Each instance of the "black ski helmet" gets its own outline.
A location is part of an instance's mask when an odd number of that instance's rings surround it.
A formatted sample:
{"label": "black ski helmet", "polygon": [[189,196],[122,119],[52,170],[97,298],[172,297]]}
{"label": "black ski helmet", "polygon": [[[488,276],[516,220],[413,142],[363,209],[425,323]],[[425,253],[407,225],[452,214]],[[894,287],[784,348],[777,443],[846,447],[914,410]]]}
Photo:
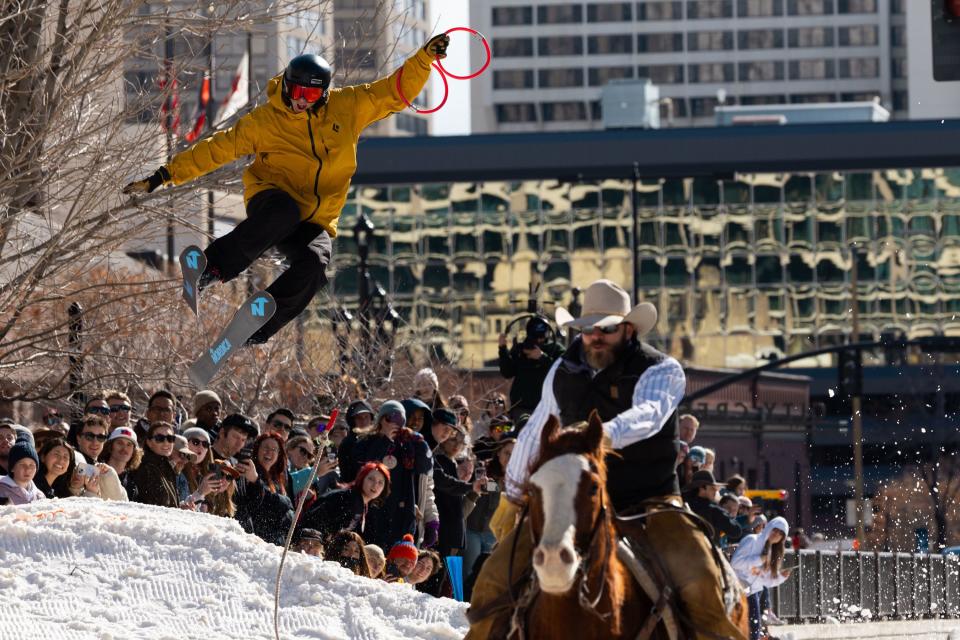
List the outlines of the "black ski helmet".
{"label": "black ski helmet", "polygon": [[295,84],[307,87],[318,87],[324,89],[324,96],[319,103],[324,104],[327,99],[327,92],[331,85],[333,71],[329,63],[323,58],[314,54],[302,54],[290,60],[284,72],[284,83],[283,92],[284,98],[288,100],[288,84]]}

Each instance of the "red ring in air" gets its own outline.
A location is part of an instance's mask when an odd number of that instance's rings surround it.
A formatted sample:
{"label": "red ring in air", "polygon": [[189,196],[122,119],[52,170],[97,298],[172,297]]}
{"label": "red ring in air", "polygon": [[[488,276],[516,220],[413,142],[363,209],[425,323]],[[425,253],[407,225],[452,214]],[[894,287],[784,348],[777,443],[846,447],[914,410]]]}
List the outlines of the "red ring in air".
{"label": "red ring in air", "polygon": [[404,67],[400,67],[397,77],[396,85],[398,93],[401,98],[408,107],[421,114],[428,114],[436,112],[444,106],[449,96],[449,87],[447,78],[441,67],[438,67],[436,62],[432,65],[438,69],[440,75],[443,81],[444,87],[444,96],[439,105],[431,109],[420,109],[413,105],[404,95],[401,86],[401,80]]}
{"label": "red ring in air", "polygon": [[486,61],[478,71],[472,74],[461,76],[451,73],[443,67],[441,61],[437,60],[436,64],[441,70],[451,78],[458,80],[469,80],[477,77],[485,71],[490,65],[492,58],[492,53],[488,41],[480,32],[468,27],[457,27],[444,32],[448,35],[453,32],[462,31],[468,32],[480,40],[484,47],[487,56]]}

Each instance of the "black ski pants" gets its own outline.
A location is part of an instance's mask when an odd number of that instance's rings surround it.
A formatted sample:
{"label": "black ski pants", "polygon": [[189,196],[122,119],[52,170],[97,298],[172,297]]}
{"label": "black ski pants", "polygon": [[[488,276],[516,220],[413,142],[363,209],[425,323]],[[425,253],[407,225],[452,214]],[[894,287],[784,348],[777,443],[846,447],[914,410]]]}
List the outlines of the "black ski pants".
{"label": "black ski pants", "polygon": [[298,206],[291,196],[279,189],[270,189],[254,195],[247,205],[247,217],[228,233],[214,241],[205,251],[209,268],[218,268],[222,281],[227,282],[236,277],[269,248],[274,247],[287,258],[290,267],[266,289],[276,300],[277,312],[257,334],[264,339],[271,337],[303,311],[318,291],[327,284],[326,269],[332,257],[332,240],[322,226],[301,220]]}

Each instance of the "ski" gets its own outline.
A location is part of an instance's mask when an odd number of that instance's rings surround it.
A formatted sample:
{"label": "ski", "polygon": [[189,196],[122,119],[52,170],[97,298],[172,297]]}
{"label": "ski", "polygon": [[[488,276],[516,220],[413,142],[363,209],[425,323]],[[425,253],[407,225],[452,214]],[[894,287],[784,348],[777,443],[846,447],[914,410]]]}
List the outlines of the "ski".
{"label": "ski", "polygon": [[197,285],[201,275],[205,269],[207,262],[204,252],[195,245],[190,245],[181,252],[179,259],[183,279],[182,296],[195,315],[199,318],[199,293]]}
{"label": "ski", "polygon": [[276,311],[277,305],[273,297],[265,291],[258,291],[248,298],[239,308],[231,321],[210,347],[189,367],[189,379],[202,390],[217,373],[223,365],[254,333],[268,322]]}

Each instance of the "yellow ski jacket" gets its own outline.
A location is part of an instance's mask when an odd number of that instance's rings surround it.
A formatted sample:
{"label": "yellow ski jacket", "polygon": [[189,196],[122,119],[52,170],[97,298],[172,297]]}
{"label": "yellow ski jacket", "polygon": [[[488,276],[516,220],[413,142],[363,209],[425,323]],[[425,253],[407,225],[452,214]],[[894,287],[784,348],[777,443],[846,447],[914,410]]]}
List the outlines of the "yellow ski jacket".
{"label": "yellow ski jacket", "polygon": [[[173,157],[167,166],[171,182],[178,185],[199,177],[243,156],[254,155],[254,161],[244,170],[243,179],[246,203],[260,191],[278,188],[289,194],[299,205],[302,220],[319,224],[334,238],[337,234],[338,220],[357,166],[356,151],[360,133],[370,124],[406,107],[396,88],[396,73],[373,83],[332,89],[326,105],[297,114],[284,104],[281,94],[282,74],[270,80],[267,90],[268,101],[239,119],[233,127],[216,133]],[[411,101],[423,88],[429,76],[433,58],[422,48],[403,65],[402,87],[404,96]]]}

